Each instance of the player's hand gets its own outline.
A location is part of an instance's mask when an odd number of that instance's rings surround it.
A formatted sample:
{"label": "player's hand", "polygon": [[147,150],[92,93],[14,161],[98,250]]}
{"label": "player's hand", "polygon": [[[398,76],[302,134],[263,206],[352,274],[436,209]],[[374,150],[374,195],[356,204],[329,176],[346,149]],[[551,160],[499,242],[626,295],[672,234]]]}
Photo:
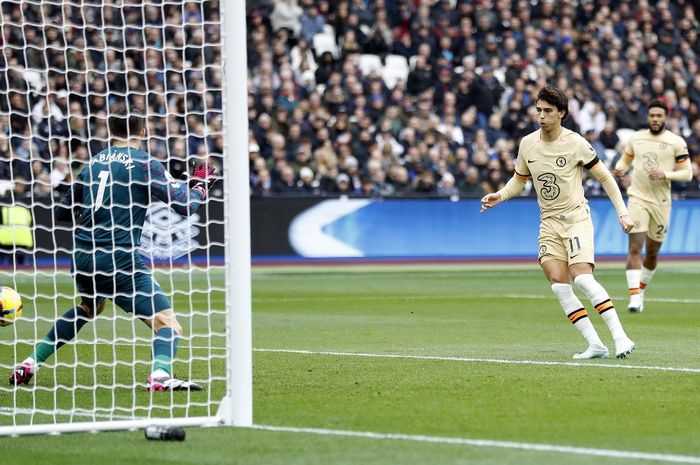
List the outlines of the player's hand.
{"label": "player's hand", "polygon": [[623,177],[625,174],[626,169],[625,171],[623,168],[615,168],[613,171],[614,176],[615,176],[619,178]]}
{"label": "player's hand", "polygon": [[630,215],[623,215],[619,217],[619,221],[622,228],[625,233],[629,233],[634,227],[634,223],[629,216]]}
{"label": "player's hand", "polygon": [[495,207],[497,205],[501,202],[501,197],[499,193],[491,193],[485,195],[481,200],[481,206],[480,213],[486,211],[491,208]]}
{"label": "player's hand", "polygon": [[662,180],[666,179],[666,176],[664,172],[660,170],[656,169],[650,171],[648,176],[650,180]]}
{"label": "player's hand", "polygon": [[215,176],[217,170],[212,164],[206,163],[195,164],[190,181],[190,188],[201,192],[205,198],[208,191],[216,181]]}

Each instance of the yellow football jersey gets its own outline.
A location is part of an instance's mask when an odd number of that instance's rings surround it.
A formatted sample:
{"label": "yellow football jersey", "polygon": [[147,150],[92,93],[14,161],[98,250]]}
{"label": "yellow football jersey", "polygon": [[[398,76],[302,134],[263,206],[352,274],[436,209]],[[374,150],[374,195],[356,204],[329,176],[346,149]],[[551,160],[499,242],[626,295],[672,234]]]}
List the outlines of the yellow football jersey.
{"label": "yellow football jersey", "polygon": [[674,171],[677,161],[684,159],[688,154],[688,148],[683,138],[667,130],[663,130],[660,134],[654,135],[648,129],[635,132],[630,138],[625,149],[623,156],[631,160],[631,165],[633,169],[631,176],[631,184],[628,190],[628,195],[649,202],[657,204],[669,203],[671,199],[670,187],[672,182],[668,179],[658,180],[649,180],[649,172],[657,169],[665,172]]}
{"label": "yellow football jersey", "polygon": [[524,177],[532,176],[533,187],[536,191],[542,219],[568,213],[587,203],[584,194],[582,183],[582,170],[584,166],[589,169],[595,165],[599,160],[592,146],[581,135],[563,127],[562,132],[557,140],[550,142],[543,141],[540,136],[541,130],[536,131],[526,136],[521,140],[515,170],[517,175]]}

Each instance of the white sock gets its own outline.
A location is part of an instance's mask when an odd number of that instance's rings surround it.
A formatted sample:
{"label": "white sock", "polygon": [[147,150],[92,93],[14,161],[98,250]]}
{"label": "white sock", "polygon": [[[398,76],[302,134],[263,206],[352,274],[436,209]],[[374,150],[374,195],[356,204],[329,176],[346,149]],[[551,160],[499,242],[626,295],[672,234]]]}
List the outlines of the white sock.
{"label": "white sock", "polygon": [[583,274],[576,277],[574,280],[577,286],[585,293],[608,327],[612,335],[614,340],[627,338],[611,300],[606,290],[597,282],[592,274]]}
{"label": "white sock", "polygon": [[605,346],[600,339],[588,316],[584,306],[574,293],[571,284],[556,283],[551,286],[552,290],[557,297],[564,312],[576,328],[588,342],[589,346],[593,346],[597,348],[604,348]]}
{"label": "white sock", "polygon": [[22,363],[29,363],[32,368],[32,371],[36,371],[37,366],[37,362],[31,357],[27,357]]}
{"label": "white sock", "polygon": [[161,369],[156,369],[151,373],[151,377],[156,378],[160,378],[165,377],[170,378],[170,374],[167,372]]}
{"label": "white sock", "polygon": [[630,295],[634,295],[639,293],[640,283],[641,270],[637,269],[627,269],[626,272],[626,277],[629,291]]}
{"label": "white sock", "polygon": [[640,292],[643,293],[645,289],[651,281],[656,269],[651,270],[643,266],[642,267],[640,273]]}

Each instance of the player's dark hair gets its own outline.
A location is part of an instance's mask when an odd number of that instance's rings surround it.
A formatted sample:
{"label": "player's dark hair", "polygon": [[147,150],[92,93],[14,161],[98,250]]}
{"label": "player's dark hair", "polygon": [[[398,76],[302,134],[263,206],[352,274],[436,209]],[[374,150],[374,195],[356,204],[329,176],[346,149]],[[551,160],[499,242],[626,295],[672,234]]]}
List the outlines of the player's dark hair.
{"label": "player's dark hair", "polygon": [[663,101],[656,99],[649,103],[647,109],[650,110],[653,108],[659,108],[663,109],[666,116],[669,112],[669,110],[667,106]]}
{"label": "player's dark hair", "polygon": [[128,109],[126,104],[110,115],[108,125],[112,137],[116,137],[124,139],[133,138],[139,136],[144,125],[144,119],[141,113],[138,109]]}
{"label": "player's dark hair", "polygon": [[553,86],[547,85],[538,92],[537,99],[544,101],[556,107],[558,111],[564,111],[564,115],[562,118],[563,121],[569,114],[568,105],[568,98],[563,91]]}

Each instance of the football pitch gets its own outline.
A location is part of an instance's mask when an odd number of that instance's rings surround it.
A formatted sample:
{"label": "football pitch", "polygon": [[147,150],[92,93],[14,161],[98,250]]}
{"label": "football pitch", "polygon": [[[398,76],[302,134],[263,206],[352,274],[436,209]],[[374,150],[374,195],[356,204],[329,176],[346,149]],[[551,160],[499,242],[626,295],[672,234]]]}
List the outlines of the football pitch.
{"label": "football pitch", "polygon": [[[585,349],[585,342],[565,317],[537,265],[324,266],[257,268],[253,271],[254,428],[188,428],[185,443],[145,441],[142,431],[1,438],[0,463],[53,464],[296,464],[630,464],[679,463],[700,464],[700,314],[699,263],[662,262],[647,292],[644,313],[626,313],[627,292],[622,263],[602,264],[595,274],[612,296],[628,335],[638,344],[630,358],[573,362],[572,354]],[[190,402],[189,415],[213,414],[225,391],[222,379],[209,382],[203,393],[166,393],[161,398],[111,385],[145,381],[150,361],[149,331],[119,310],[107,308],[104,316],[119,315],[119,320],[99,319],[97,326],[80,332],[79,341],[96,341],[105,330],[120,339],[117,344],[89,343],[65,346],[59,353],[60,361],[76,366],[43,369],[35,378],[38,386],[47,388],[32,398],[29,388],[21,387],[15,394],[0,390],[0,424],[9,425],[8,411],[15,408],[26,422],[34,410],[57,406],[68,416],[83,404],[106,409],[116,404],[123,415],[131,406],[141,414],[168,415],[170,399]],[[207,273],[180,270],[171,275],[156,273],[166,291],[186,289],[186,294],[175,294],[175,306],[186,333],[216,332],[212,337],[182,341],[179,354],[194,361],[174,367],[182,375],[198,380],[209,373],[224,376],[223,314],[206,317],[183,309],[224,308],[223,275],[219,270]],[[30,347],[12,342],[18,337],[42,337],[51,324],[40,320],[37,331],[25,320],[0,330],[0,364],[7,366],[28,353]],[[20,278],[16,287],[24,295],[73,294],[72,282],[66,274],[55,287],[49,279]],[[26,319],[52,315],[55,307],[69,309],[70,298],[25,298]],[[62,386],[99,383],[98,389],[77,389],[75,399],[54,394],[50,389],[56,379]],[[578,291],[603,341],[615,351],[608,329]],[[75,361],[98,362],[97,372]],[[4,284],[12,276],[0,274]]]}

